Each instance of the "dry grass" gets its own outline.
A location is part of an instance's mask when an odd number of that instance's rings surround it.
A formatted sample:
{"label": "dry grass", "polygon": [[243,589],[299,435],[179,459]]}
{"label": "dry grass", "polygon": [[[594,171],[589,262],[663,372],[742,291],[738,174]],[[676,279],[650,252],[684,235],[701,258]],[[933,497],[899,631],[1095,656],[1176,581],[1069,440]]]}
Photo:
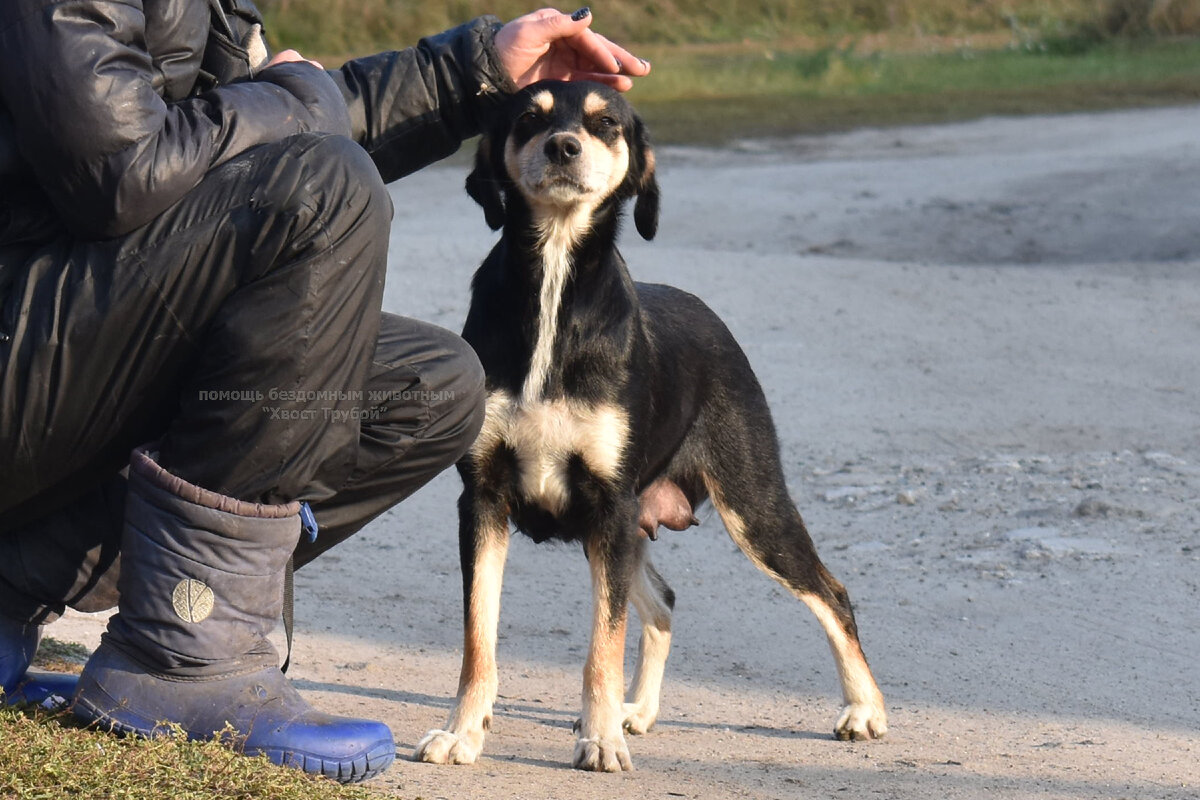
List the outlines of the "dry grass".
{"label": "dry grass", "polygon": [[[1200,33],[1200,0],[754,0],[673,0],[652,4],[614,0],[593,6],[597,28],[652,60],[656,71],[631,94],[661,141],[717,143],[742,136],[797,133],[873,125],[944,121],[997,113],[1035,113],[1191,102],[1200,97],[1200,43],[1181,39],[1180,34]],[[461,0],[440,6],[403,0],[261,0],[275,39],[333,66],[346,57],[414,42],[420,37],[487,11],[508,18],[536,6],[522,0]]]}
{"label": "dry grass", "polygon": [[[345,787],[327,779],[311,777],[293,769],[278,767],[263,758],[250,758],[236,752],[237,738],[230,730],[217,741],[189,742],[178,728],[172,736],[152,739],[124,738],[83,727],[67,712],[50,712],[37,708],[18,709],[0,705],[0,798],[7,800],[62,800],[69,797],[84,800],[322,800],[380,800],[383,796],[362,787]],[[35,666],[56,671],[78,672],[89,654],[87,648],[47,638],[41,644]]]}
{"label": "dry grass", "polygon": [[717,48],[651,48],[647,51],[655,64],[654,78],[636,85],[631,96],[659,142],[719,144],[737,138],[823,132],[867,126],[945,122],[995,114],[1054,113],[1200,102],[1200,40],[1158,41],[1110,42],[1078,50],[1069,43],[1053,48],[1031,50],[1014,44],[1005,48],[939,47],[933,52],[861,50],[852,45],[809,49],[765,47]]}
{"label": "dry grass", "polygon": [[189,742],[180,733],[172,738],[140,739],[119,737],[78,727],[71,718],[38,710],[19,710],[0,706],[0,797],[16,800],[59,800],[63,798],[86,798],[90,800],[213,800],[378,800],[379,796],[361,787],[343,787],[329,780],[312,778],[296,770],[278,767],[261,758],[250,758],[238,754],[226,744]]}
{"label": "dry grass", "polygon": [[[618,41],[643,44],[715,42],[777,41],[806,37],[827,40],[848,35],[859,37],[884,32],[902,37],[959,37],[985,33],[1018,31],[1033,37],[1200,34],[1200,0],[888,0],[665,0],[653,3],[611,0],[593,5],[597,28]],[[411,44],[419,38],[487,12],[506,19],[533,9],[537,4],[521,0],[455,0],[442,4],[402,0],[259,0],[274,40],[326,58],[371,52]]]}

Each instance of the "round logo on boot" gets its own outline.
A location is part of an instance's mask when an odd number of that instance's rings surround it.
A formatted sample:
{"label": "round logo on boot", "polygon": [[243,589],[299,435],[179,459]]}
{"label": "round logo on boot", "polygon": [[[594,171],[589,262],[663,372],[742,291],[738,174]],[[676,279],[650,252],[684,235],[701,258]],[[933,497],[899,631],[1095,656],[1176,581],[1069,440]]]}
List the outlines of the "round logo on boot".
{"label": "round logo on boot", "polygon": [[178,616],[186,622],[193,623],[199,623],[210,615],[214,606],[214,594],[211,588],[201,581],[190,579],[184,579],[179,582],[173,591],[172,598],[173,607]]}

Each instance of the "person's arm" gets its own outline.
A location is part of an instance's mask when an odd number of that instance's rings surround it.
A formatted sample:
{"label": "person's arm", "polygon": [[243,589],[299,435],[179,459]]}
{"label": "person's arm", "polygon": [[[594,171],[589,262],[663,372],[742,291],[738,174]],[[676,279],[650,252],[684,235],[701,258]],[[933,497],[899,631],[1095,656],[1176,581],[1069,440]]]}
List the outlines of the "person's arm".
{"label": "person's arm", "polygon": [[200,96],[168,104],[156,93],[154,68],[145,47],[145,21],[140,0],[6,0],[0,19],[0,97],[10,112],[18,150],[72,232],[84,237],[108,237],[128,232],[151,220],[193,188],[209,170],[249,148],[294,133],[312,131],[351,135],[350,121],[339,89],[325,73],[309,63],[284,63],[261,71],[255,80],[223,86]]}
{"label": "person's arm", "polygon": [[500,22],[495,17],[483,17],[443,33],[422,39],[416,47],[354,59],[329,73],[341,89],[352,120],[353,138],[367,150],[388,183],[455,152],[465,139],[479,133],[488,109],[500,96],[516,89],[494,54],[493,39]]}

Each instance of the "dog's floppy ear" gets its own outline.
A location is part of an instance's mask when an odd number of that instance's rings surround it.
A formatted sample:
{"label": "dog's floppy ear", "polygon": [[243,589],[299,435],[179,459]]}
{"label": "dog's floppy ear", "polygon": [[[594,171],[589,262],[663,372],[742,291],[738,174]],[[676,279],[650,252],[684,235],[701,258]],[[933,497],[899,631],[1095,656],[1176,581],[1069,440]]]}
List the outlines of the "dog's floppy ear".
{"label": "dog's floppy ear", "polygon": [[646,240],[652,240],[656,234],[658,225],[660,193],[656,175],[654,151],[651,147],[647,128],[639,117],[635,117],[630,145],[630,177],[632,181],[632,189],[636,196],[634,211],[634,223],[639,234]]}
{"label": "dog's floppy ear", "polygon": [[492,147],[492,137],[486,135],[480,140],[476,154],[475,167],[466,180],[465,187],[469,196],[483,208],[487,224],[494,230],[498,230],[505,224],[506,215],[500,180],[494,169]]}

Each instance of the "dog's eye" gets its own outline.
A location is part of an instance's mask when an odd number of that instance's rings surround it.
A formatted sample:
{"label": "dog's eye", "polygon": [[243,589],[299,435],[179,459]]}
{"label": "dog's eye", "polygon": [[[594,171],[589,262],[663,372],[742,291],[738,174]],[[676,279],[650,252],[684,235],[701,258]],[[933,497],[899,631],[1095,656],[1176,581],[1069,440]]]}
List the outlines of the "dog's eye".
{"label": "dog's eye", "polygon": [[539,115],[533,111],[526,111],[519,116],[517,120],[517,124],[527,125],[535,123],[539,119]]}
{"label": "dog's eye", "polygon": [[598,121],[602,127],[607,128],[612,128],[618,125],[617,120],[610,116],[601,116]]}

